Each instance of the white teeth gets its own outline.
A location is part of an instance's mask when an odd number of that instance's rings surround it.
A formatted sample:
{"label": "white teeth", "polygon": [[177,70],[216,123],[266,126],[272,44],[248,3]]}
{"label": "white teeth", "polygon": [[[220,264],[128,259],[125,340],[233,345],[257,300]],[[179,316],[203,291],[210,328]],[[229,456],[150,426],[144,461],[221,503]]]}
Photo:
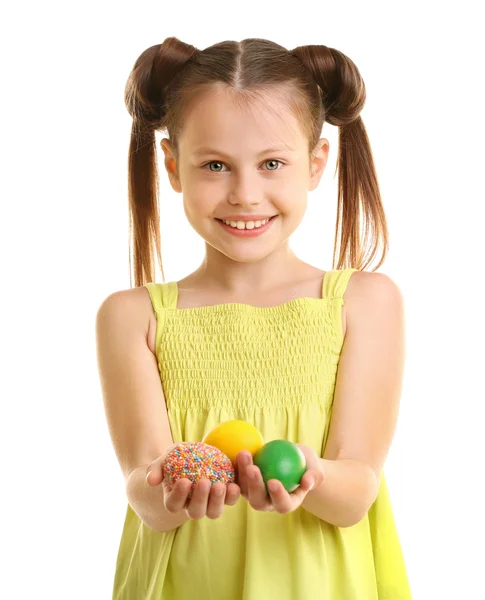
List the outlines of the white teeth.
{"label": "white teeth", "polygon": [[249,229],[258,228],[263,225],[267,223],[270,219],[266,219],[261,221],[250,221],[246,222],[242,221],[222,221],[226,224],[234,228],[241,229]]}

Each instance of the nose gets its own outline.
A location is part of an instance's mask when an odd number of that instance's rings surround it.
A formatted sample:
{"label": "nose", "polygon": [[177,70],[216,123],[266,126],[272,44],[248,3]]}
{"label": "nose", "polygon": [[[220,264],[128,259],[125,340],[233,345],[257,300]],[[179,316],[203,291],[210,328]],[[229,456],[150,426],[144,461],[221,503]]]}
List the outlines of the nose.
{"label": "nose", "polygon": [[261,201],[261,192],[257,180],[257,176],[249,170],[244,172],[242,171],[232,177],[231,186],[228,199],[231,205],[238,204],[244,206],[249,206],[258,205]]}

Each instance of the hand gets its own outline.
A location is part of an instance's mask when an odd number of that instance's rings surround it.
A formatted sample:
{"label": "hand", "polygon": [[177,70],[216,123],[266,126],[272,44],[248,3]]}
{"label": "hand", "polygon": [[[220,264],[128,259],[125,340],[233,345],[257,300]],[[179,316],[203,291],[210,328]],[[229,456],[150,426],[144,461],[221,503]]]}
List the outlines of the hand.
{"label": "hand", "polygon": [[[237,473],[236,482],[239,484],[242,496],[247,499],[253,508],[260,511],[274,511],[284,514],[294,511],[300,506],[308,492],[321,484],[324,478],[321,462],[313,449],[305,445],[297,444],[305,456],[307,469],[301,479],[299,487],[293,493],[288,493],[281,482],[275,479],[268,480],[269,495],[267,494],[260,469],[253,464],[251,452],[242,450],[236,457]],[[270,489],[274,483],[275,490]]]}
{"label": "hand", "polygon": [[163,472],[163,463],[167,454],[176,444],[172,444],[166,449],[165,453],[155,460],[148,468],[147,483],[151,486],[156,486],[162,484],[164,504],[168,512],[177,513],[184,510],[189,519],[200,520],[206,516],[210,519],[216,519],[221,516],[225,505],[233,506],[239,498],[241,490],[236,483],[225,484],[220,482],[212,485],[209,479],[205,478],[200,479],[195,485],[190,500],[188,496],[192,483],[187,477],[177,480],[171,491]]}

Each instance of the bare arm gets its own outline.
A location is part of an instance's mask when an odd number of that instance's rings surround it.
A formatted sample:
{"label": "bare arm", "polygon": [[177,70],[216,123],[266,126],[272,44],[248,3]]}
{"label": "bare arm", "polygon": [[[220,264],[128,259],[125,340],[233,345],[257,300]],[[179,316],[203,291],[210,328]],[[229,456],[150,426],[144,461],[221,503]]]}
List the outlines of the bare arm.
{"label": "bare arm", "polygon": [[378,490],[375,474],[368,465],[352,459],[329,460],[320,458],[322,471],[324,475],[323,482],[308,493],[301,504],[304,508],[321,519],[338,527],[349,527],[359,522],[365,515],[376,498]]}
{"label": "bare arm", "polygon": [[156,358],[147,344],[148,318],[142,302],[150,302],[146,289],[136,288],[111,294],[98,309],[96,321],[97,359],[104,404],[111,439],[125,480],[128,502],[135,512],[146,525],[157,531],[167,531],[177,527],[189,519],[184,509],[174,513],[168,511],[164,502],[164,490],[162,485],[148,485],[146,478],[148,467],[164,454],[173,441]]}
{"label": "bare arm", "polygon": [[405,360],[405,332],[403,299],[399,289],[388,276],[378,273],[359,272],[353,274],[351,282],[356,288],[347,315],[348,326],[338,370],[332,415],[326,447],[321,463],[324,476],[323,483],[308,493],[301,505],[322,519],[339,526],[351,526],[363,518],[377,497],[382,469],[392,441],[397,423]]}
{"label": "bare arm", "polygon": [[147,526],[157,531],[169,531],[178,527],[190,519],[220,518],[225,505],[234,505],[239,498],[240,490],[238,484],[230,483],[227,487],[222,483],[211,484],[208,479],[202,479],[196,483],[191,499],[186,501],[192,484],[188,479],[180,479],[170,491],[163,477],[163,460],[173,441],[156,357],[149,347],[147,339],[151,302],[146,288],[140,287],[111,294],[98,309],[96,324],[97,358],[104,403],[111,439],[125,479],[128,502],[134,511]]}

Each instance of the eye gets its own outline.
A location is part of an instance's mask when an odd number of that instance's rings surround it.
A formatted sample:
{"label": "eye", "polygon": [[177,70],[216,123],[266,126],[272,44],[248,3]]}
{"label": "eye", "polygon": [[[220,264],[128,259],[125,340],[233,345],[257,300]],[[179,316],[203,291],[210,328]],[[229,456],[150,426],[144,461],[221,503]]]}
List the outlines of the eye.
{"label": "eye", "polygon": [[[225,164],[219,161],[211,161],[202,166],[204,169],[208,166],[212,164],[217,164],[221,165]],[[269,159],[263,162],[266,163],[278,163],[282,165],[284,164],[283,162],[275,159]],[[279,169],[268,169],[266,170],[274,171],[281,170]],[[222,172],[220,171],[215,171],[209,168],[208,170],[210,170],[213,172]]]}

